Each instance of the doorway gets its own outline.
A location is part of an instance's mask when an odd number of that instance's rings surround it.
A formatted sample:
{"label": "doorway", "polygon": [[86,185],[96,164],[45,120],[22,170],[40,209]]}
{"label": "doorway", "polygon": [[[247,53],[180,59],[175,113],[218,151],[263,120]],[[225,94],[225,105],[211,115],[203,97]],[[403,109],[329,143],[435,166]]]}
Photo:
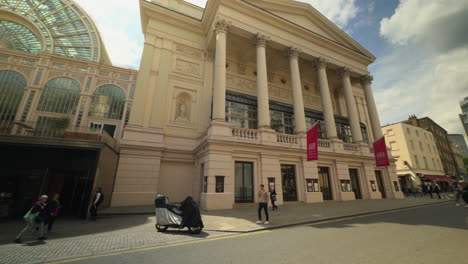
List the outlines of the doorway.
{"label": "doorway", "polygon": [[355,195],[355,199],[362,199],[362,195],[361,190],[359,178],[358,169],[349,169],[349,171],[351,182],[352,189]]}
{"label": "doorway", "polygon": [[246,203],[254,201],[253,196],[253,163],[249,162],[235,162],[235,203]]}
{"label": "doorway", "polygon": [[323,196],[323,200],[333,200],[331,186],[329,171],[329,168],[327,167],[320,167],[318,168],[319,172],[319,178],[320,192],[321,190]]}
{"label": "doorway", "polygon": [[295,166],[293,165],[281,165],[282,183],[283,201],[297,201],[296,179]]}
{"label": "doorway", "polygon": [[382,196],[382,198],[386,198],[386,195],[384,185],[382,174],[382,171],[378,170],[375,171],[375,172],[377,183],[378,189],[380,192]]}

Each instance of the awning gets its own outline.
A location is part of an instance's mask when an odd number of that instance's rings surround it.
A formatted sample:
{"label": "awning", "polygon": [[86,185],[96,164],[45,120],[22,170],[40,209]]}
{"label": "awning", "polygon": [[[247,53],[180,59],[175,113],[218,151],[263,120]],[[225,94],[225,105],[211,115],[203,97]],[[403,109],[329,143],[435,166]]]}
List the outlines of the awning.
{"label": "awning", "polygon": [[440,181],[451,182],[451,178],[450,180],[449,178],[445,176],[433,175],[424,175],[421,177],[432,181]]}
{"label": "awning", "polygon": [[410,174],[397,174],[399,175],[397,176],[402,178],[403,177],[410,176]]}

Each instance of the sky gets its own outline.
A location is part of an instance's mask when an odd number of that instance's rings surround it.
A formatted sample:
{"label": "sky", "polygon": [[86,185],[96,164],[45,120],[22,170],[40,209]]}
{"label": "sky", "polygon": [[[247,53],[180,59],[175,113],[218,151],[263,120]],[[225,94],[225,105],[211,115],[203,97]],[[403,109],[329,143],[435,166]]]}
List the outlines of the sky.
{"label": "sky", "polygon": [[[419,117],[430,117],[450,133],[465,134],[458,114],[462,112],[458,103],[468,95],[468,33],[468,1],[464,0],[302,0],[318,10],[378,58],[369,68],[370,73],[374,76],[373,89],[382,125],[402,121],[414,114]],[[138,69],[143,45],[138,0],[74,0],[79,4],[91,15],[98,27],[112,61],[117,66]],[[204,7],[207,0],[188,0],[188,2]]]}

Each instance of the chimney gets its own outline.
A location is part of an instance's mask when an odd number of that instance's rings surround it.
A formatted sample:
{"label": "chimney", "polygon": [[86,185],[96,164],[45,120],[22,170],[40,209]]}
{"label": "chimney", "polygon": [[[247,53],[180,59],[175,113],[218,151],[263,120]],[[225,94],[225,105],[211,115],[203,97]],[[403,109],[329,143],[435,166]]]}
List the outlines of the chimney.
{"label": "chimney", "polygon": [[416,116],[417,115],[410,115],[408,119],[408,123],[411,125],[416,126],[418,126],[418,120]]}

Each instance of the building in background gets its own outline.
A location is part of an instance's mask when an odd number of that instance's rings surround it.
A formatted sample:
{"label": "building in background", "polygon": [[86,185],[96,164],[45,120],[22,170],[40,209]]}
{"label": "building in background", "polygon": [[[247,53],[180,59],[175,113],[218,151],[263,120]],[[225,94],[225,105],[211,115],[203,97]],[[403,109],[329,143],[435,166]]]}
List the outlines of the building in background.
{"label": "building in background", "polygon": [[456,146],[463,157],[468,157],[468,148],[464,135],[460,134],[448,134],[449,140]]}
{"label": "building in background", "polygon": [[459,147],[453,143],[452,142],[452,147],[454,155],[455,160],[457,165],[457,167],[459,174],[460,177],[459,180],[465,180],[467,175],[464,162],[464,157],[462,153],[461,152]]}
{"label": "building in background", "polygon": [[466,135],[468,138],[468,97],[465,97],[460,103],[461,111],[462,109],[462,114],[459,115],[460,119],[465,130]]}
{"label": "building in background", "polygon": [[[145,43],[129,125],[125,128],[121,148],[120,159],[112,202],[112,206],[150,205],[158,192],[178,202],[189,195],[198,200],[204,209],[228,209],[240,204],[257,202],[257,185],[263,184],[278,191],[278,203],[297,201],[310,203],[326,200],[340,200],[398,198],[402,197],[393,159],[390,167],[376,167],[371,143],[383,137],[371,87],[372,77],[368,75],[368,65],[374,61],[375,57],[310,5],[293,1],[247,0],[208,0],[205,10],[180,0],[140,0],[140,5]],[[306,131],[316,122],[320,123],[319,161],[308,162],[306,158]]]}
{"label": "building in background", "polygon": [[435,138],[431,132],[425,129],[408,124],[403,122],[387,125],[382,127],[382,132],[386,139],[388,145],[391,149],[392,156],[397,159],[396,164],[398,175],[402,188],[414,188],[427,182],[438,182],[443,189],[448,189],[451,179],[445,176],[444,168],[442,164],[436,143]]}
{"label": "building in background", "polygon": [[64,203],[64,210],[81,215],[86,215],[87,201],[94,185],[102,186],[107,197],[111,198],[118,155],[118,140],[129,117],[136,81],[137,71],[112,66],[105,47],[95,24],[82,8],[71,0],[0,0],[0,154],[4,163],[2,167],[0,192],[12,198],[6,202],[2,200],[0,208],[3,214],[23,215],[24,211],[39,194],[60,192]]}
{"label": "building in background", "polygon": [[455,178],[459,177],[458,165],[457,165],[453,151],[451,141],[449,140],[447,131],[431,119],[428,117],[418,118],[414,115],[409,117],[407,123],[411,125],[423,128],[429,131],[433,134],[436,144],[437,149],[444,169],[445,174],[451,177]]}

